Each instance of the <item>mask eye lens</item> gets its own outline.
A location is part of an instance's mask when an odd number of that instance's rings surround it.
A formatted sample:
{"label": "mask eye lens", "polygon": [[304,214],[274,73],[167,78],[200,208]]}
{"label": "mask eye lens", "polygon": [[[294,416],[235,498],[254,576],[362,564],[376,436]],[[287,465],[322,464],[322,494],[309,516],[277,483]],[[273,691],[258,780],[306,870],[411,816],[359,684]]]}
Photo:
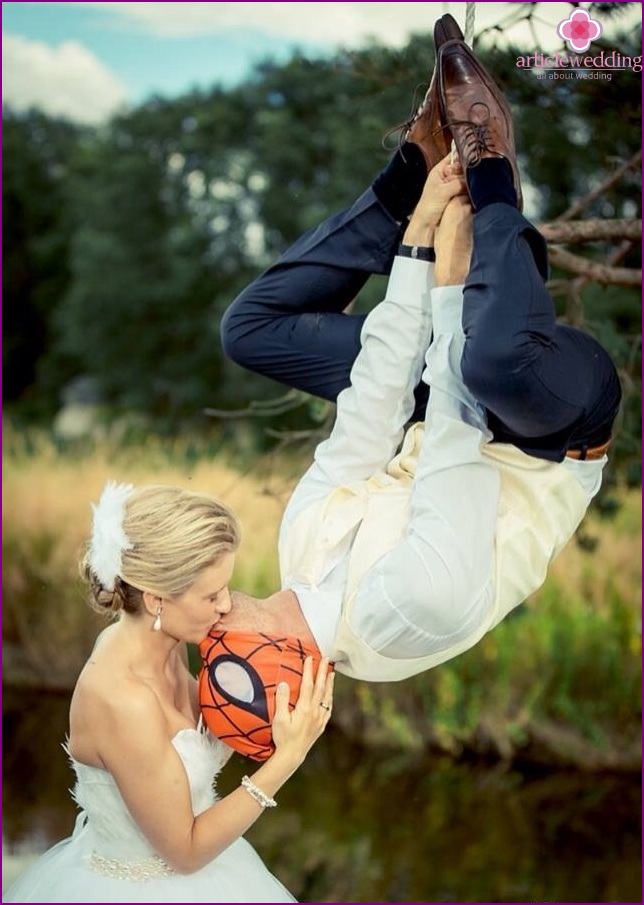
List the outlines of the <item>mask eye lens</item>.
{"label": "mask eye lens", "polygon": [[254,691],[252,681],[246,669],[241,664],[229,661],[225,661],[214,665],[213,677],[222,691],[229,699],[249,703],[254,699]]}
{"label": "mask eye lens", "polygon": [[213,658],[208,667],[209,680],[220,695],[231,704],[248,711],[265,721],[269,721],[267,698],[261,677],[249,662],[233,654],[226,653]]}

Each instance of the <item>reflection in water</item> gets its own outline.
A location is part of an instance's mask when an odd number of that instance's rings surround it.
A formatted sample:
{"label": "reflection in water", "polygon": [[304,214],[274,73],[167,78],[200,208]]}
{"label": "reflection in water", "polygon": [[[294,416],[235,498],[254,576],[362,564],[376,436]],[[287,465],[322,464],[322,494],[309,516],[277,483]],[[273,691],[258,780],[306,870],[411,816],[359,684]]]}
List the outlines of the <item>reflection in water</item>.
{"label": "reflection in water", "polygon": [[[279,809],[262,817],[247,835],[273,870],[302,902],[624,902],[641,900],[639,784],[636,777],[559,774],[529,778],[497,768],[472,767],[426,757],[422,762],[388,752],[362,750],[331,732],[316,746],[305,764],[279,794]],[[71,832],[76,810],[67,793],[73,777],[60,745],[67,728],[68,699],[39,693],[5,691],[3,705],[4,748],[4,841],[9,851],[40,850]],[[235,787],[249,763],[235,756],[218,782],[222,794]]]}

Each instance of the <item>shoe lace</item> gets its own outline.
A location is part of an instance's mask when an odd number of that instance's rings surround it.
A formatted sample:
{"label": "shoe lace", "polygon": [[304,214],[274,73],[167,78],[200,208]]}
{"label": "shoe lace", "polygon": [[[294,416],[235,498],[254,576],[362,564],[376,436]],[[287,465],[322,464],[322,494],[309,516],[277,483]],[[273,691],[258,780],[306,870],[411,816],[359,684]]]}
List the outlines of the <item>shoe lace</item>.
{"label": "shoe lace", "polygon": [[465,126],[463,152],[467,165],[463,160],[463,165],[473,166],[479,163],[482,154],[487,151],[495,152],[490,135],[490,109],[486,103],[479,102],[476,106],[485,108],[485,117],[484,121],[466,120],[454,120],[441,127],[451,129],[455,126]]}
{"label": "shoe lace", "polygon": [[[405,142],[405,137],[412,125],[423,109],[425,99],[429,88],[423,83],[418,83],[415,87],[409,117],[403,122],[393,126],[383,135],[381,142],[381,147],[388,152],[400,150]],[[393,146],[387,143],[387,139],[397,133],[397,143]],[[423,100],[419,105],[418,100],[419,92],[423,92]]]}

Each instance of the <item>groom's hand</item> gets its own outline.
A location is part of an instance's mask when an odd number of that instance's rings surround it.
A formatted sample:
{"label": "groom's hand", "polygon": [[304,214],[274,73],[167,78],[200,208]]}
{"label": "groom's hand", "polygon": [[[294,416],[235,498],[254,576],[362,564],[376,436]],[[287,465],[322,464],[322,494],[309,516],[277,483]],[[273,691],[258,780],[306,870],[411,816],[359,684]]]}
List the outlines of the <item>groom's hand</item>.
{"label": "groom's hand", "polygon": [[459,162],[452,163],[451,156],[449,154],[432,169],[427,178],[423,192],[410,221],[403,240],[407,244],[429,246],[434,245],[434,234],[444,212],[451,199],[457,196],[466,195],[467,191],[461,167]]}
{"label": "groom's hand", "polygon": [[445,210],[434,238],[434,244],[436,256],[435,273],[435,282],[437,286],[462,285],[469,274],[473,243],[472,230],[473,212],[468,198],[459,196],[450,201]]}

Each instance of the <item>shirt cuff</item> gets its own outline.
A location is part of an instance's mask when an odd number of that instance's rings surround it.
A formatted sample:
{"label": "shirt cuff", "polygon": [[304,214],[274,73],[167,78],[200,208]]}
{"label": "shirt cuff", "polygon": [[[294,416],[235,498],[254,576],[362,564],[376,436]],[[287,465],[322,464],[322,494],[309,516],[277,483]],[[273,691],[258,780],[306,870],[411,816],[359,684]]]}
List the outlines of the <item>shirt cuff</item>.
{"label": "shirt cuff", "polygon": [[463,285],[451,285],[431,288],[431,300],[433,320],[433,329],[435,334],[448,333],[454,333],[462,329]]}
{"label": "shirt cuff", "polygon": [[415,309],[428,310],[429,306],[429,294],[435,285],[434,276],[435,263],[405,257],[395,256],[387,287],[386,300],[395,302],[402,306]]}

